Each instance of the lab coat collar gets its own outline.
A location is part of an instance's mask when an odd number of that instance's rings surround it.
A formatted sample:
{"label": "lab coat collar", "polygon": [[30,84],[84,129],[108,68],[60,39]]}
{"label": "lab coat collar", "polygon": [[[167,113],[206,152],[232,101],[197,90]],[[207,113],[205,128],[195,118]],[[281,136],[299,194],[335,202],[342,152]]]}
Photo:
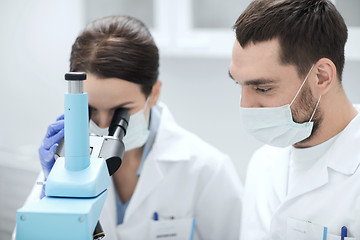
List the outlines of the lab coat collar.
{"label": "lab coat collar", "polygon": [[320,187],[324,185],[328,182],[328,173],[327,168],[325,162],[326,162],[326,158],[322,157],[317,162],[306,174],[298,178],[296,182],[295,181],[294,186],[288,193],[286,199],[286,201],[290,200],[305,193],[309,192]]}
{"label": "lab coat collar", "polygon": [[355,173],[360,163],[360,154],[358,154],[358,148],[360,141],[360,118],[358,114],[338,136],[330,148],[316,163],[308,172],[307,174],[298,179],[293,188],[288,194],[286,200],[289,200],[320,187],[328,183],[329,168],[346,175],[351,175]]}
{"label": "lab coat collar", "polygon": [[328,167],[340,173],[347,175],[351,175],[355,173],[359,166],[360,162],[359,146],[360,142],[360,115],[358,114],[347,126],[339,135],[332,147],[327,153],[328,161]]}
{"label": "lab coat collar", "polygon": [[144,164],[144,170],[141,175],[139,179],[136,187],[125,213],[124,219],[124,223],[131,217],[136,210],[140,207],[142,202],[149,196],[154,189],[162,180],[164,176],[163,172],[161,170],[159,165],[152,163],[153,159],[153,152],[150,152]]}
{"label": "lab coat collar", "polygon": [[191,159],[191,155],[189,149],[187,139],[184,135],[185,130],[180,127],[175,121],[173,117],[165,104],[159,102],[158,105],[161,109],[161,115],[160,124],[154,144],[152,151],[153,151],[157,161],[187,161]]}

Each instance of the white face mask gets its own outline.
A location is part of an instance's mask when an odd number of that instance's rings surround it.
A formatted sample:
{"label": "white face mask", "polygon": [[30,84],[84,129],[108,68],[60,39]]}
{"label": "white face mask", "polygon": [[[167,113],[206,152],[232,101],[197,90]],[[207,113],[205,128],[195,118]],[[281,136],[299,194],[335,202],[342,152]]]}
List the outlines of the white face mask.
{"label": "white face mask", "polygon": [[[143,109],[130,116],[129,123],[127,129],[126,134],[123,140],[125,147],[125,152],[136,148],[142,147],[146,142],[149,136],[148,122],[145,117],[144,110],[148,104],[148,100],[147,100]],[[96,125],[91,119],[90,121],[89,129],[91,133],[102,136],[108,136],[108,128],[101,128]]]}
{"label": "white face mask", "polygon": [[321,95],[318,100],[309,122],[301,123],[297,123],[293,121],[292,113],[290,107],[299,93],[308,77],[314,65],[313,65],[307,75],[291,103],[278,107],[254,108],[246,108],[240,107],[240,113],[246,130],[257,139],[269,145],[280,147],[286,147],[299,142],[307,138],[311,135],[313,124],[312,120],[321,98]]}

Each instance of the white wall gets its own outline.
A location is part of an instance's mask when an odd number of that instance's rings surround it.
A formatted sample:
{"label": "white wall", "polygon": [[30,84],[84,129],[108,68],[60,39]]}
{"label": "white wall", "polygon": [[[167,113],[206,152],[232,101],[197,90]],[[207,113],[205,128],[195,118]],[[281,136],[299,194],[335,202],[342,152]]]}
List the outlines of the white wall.
{"label": "white wall", "polygon": [[72,42],[82,27],[81,2],[77,1],[54,1],[38,0],[34,1],[18,0],[0,1],[1,57],[0,69],[1,73],[0,91],[2,113],[0,130],[3,136],[0,140],[0,149],[6,151],[29,145],[38,145],[45,132],[47,124],[55,119],[63,110],[63,95],[65,87],[63,75],[68,69],[69,54]]}

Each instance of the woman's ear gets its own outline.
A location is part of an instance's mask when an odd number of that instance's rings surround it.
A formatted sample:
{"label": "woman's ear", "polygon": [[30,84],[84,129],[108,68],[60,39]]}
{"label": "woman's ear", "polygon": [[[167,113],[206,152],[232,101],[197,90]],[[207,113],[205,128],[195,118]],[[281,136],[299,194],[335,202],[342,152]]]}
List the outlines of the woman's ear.
{"label": "woman's ear", "polygon": [[154,106],[156,103],[159,97],[161,89],[162,83],[159,81],[155,81],[157,82],[153,85],[151,94],[150,95],[149,104],[150,108]]}
{"label": "woman's ear", "polygon": [[335,84],[338,80],[337,79],[337,73],[336,68],[334,64],[330,59],[326,58],[321,58],[315,65],[314,67],[316,75],[315,87],[316,95],[317,95],[321,96],[326,94]]}

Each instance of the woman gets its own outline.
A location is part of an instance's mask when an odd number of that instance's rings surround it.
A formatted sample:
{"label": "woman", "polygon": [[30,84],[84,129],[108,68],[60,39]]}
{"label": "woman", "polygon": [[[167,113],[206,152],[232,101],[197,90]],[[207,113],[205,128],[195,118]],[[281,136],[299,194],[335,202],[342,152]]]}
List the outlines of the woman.
{"label": "woman", "polygon": [[[130,124],[124,140],[126,150],[121,167],[112,177],[113,184],[109,189],[109,193],[100,218],[107,239],[150,239],[160,234],[162,223],[178,232],[178,236],[185,235],[190,237],[192,230],[194,239],[238,239],[240,222],[241,200],[242,187],[229,158],[191,133],[178,126],[165,105],[157,102],[162,85],[158,80],[159,57],[158,50],[149,31],[143,23],[131,17],[123,16],[113,16],[96,20],[89,24],[73,44],[70,61],[70,72],[87,72],[87,79],[84,83],[84,89],[88,94],[90,113],[90,132],[107,136],[107,130],[115,110],[120,107],[128,108],[130,112]],[[55,123],[49,126],[47,134],[39,150],[45,180],[54,162],[54,155],[58,142],[63,136],[63,119],[59,118]],[[40,198],[41,187],[35,188],[31,197]]]}

